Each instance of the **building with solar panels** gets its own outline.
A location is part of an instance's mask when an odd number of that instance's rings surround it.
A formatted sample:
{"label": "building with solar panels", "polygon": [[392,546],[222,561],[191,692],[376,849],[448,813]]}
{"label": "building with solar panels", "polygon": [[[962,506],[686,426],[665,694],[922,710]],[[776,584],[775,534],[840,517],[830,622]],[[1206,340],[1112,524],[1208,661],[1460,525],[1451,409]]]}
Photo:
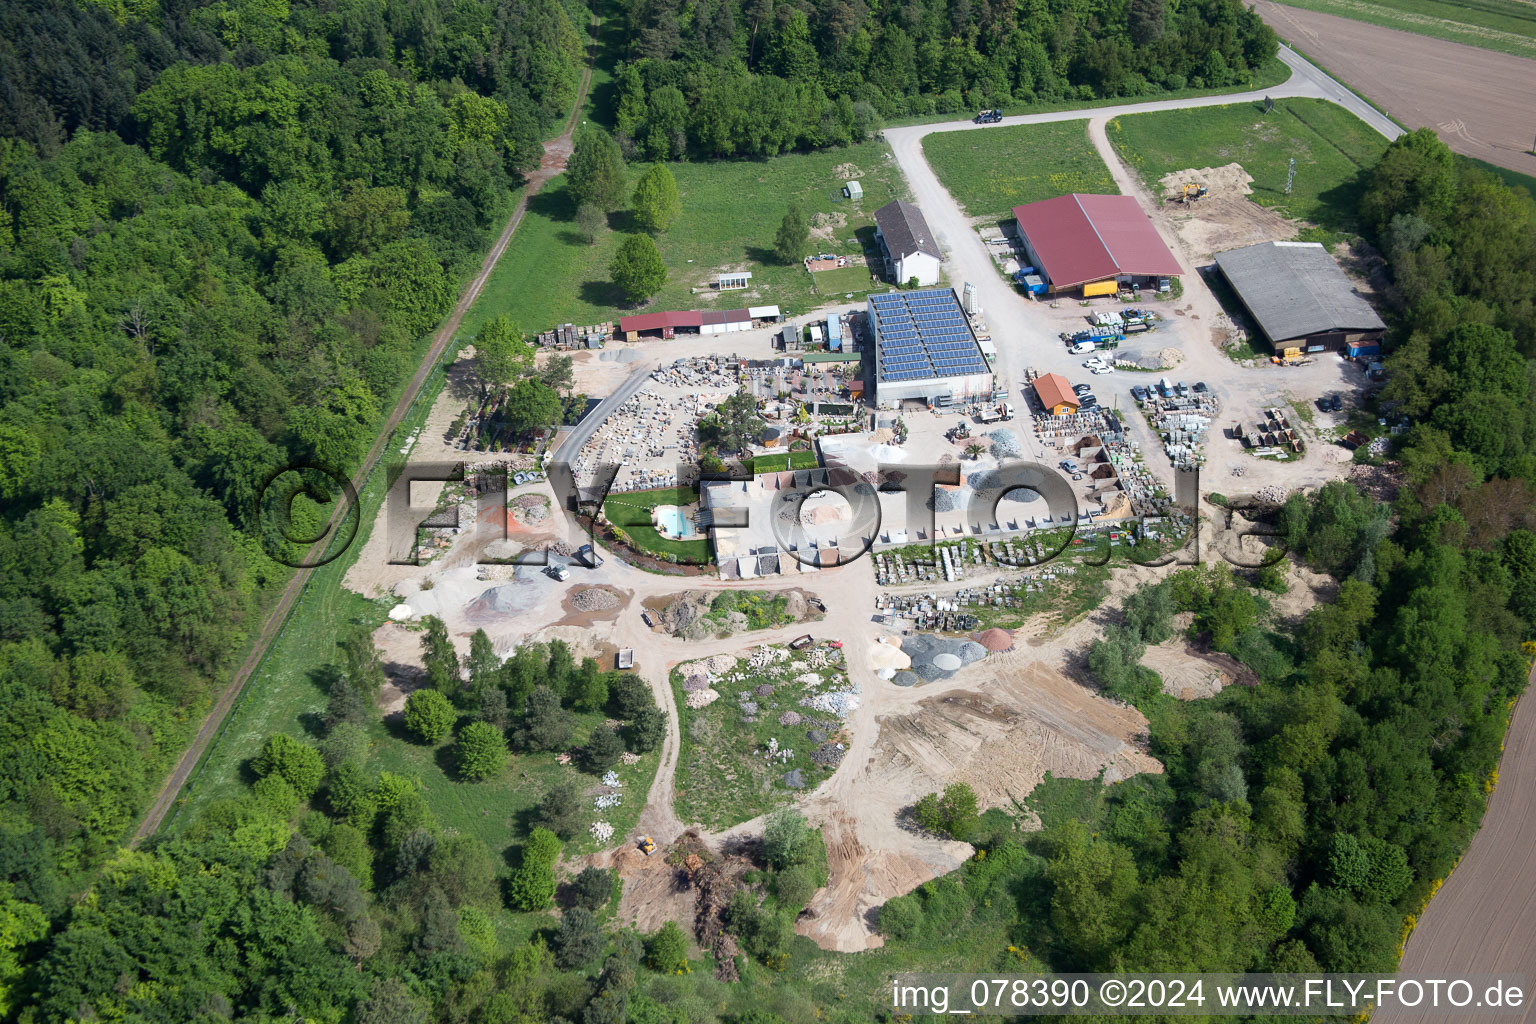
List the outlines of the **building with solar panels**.
{"label": "building with solar panels", "polygon": [[921,400],[937,406],[989,397],[992,391],[992,376],[977,340],[952,288],[937,288],[875,294],[868,297],[868,323],[874,340],[876,401],[889,408],[908,400]]}

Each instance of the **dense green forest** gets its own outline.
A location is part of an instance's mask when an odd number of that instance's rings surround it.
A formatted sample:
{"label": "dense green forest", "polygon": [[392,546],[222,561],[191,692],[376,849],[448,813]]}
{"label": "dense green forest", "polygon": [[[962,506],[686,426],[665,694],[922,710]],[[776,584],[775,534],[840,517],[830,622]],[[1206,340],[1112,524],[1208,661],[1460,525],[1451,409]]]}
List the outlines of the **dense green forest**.
{"label": "dense green forest", "polygon": [[265,475],[297,459],[354,467],[468,272],[476,266],[524,171],[537,163],[542,138],[569,113],[581,68],[586,11],[549,2],[135,2],[120,6],[25,0],[0,7],[0,255],[0,751],[0,824],[14,897],[55,919],[92,866],[111,853],[197,725],[211,684],[223,678],[285,570],[266,555],[253,506]]}
{"label": "dense green forest", "polygon": [[1191,88],[1241,87],[1277,53],[1275,33],[1237,0],[1029,0],[1023,3],[974,3],[962,0],[875,4],[859,0],[822,0],[818,3],[776,4],[769,0],[624,0],[625,61],[617,75],[615,126],[622,144],[655,160],[688,156],[771,155],[783,150],[860,140],[885,117],[923,116],[1031,103],[1083,101],[1120,96],[1148,96]]}

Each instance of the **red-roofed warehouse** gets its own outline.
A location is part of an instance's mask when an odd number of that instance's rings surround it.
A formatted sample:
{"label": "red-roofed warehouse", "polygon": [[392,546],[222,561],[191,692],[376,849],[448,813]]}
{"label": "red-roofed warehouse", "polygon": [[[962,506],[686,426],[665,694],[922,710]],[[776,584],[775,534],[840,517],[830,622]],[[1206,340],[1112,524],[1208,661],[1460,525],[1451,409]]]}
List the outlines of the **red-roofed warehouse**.
{"label": "red-roofed warehouse", "polygon": [[1013,208],[1026,253],[1045,280],[1049,293],[1056,294],[1080,288],[1084,296],[1115,294],[1121,284],[1157,288],[1163,279],[1179,275],[1183,271],[1134,196],[1072,194]]}

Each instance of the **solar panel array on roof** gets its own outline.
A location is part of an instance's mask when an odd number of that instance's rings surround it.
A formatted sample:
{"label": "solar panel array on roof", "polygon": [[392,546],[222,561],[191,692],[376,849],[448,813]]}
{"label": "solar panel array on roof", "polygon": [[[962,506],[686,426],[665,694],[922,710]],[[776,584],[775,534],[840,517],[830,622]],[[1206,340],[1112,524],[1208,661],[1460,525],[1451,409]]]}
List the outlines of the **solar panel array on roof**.
{"label": "solar panel array on roof", "polygon": [[882,381],[893,382],[986,373],[987,367],[953,292],[947,288],[870,295],[870,308],[876,320]]}

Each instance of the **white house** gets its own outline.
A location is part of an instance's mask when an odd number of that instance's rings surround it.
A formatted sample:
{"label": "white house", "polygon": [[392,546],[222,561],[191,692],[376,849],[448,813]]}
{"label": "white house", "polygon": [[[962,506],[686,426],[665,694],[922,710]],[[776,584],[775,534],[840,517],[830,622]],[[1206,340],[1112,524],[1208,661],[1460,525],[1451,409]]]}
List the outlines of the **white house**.
{"label": "white house", "polygon": [[906,202],[897,200],[879,209],[875,214],[877,228],[876,235],[885,254],[887,275],[898,285],[905,285],[915,277],[919,286],[931,286],[939,283],[942,255],[920,211]]}

